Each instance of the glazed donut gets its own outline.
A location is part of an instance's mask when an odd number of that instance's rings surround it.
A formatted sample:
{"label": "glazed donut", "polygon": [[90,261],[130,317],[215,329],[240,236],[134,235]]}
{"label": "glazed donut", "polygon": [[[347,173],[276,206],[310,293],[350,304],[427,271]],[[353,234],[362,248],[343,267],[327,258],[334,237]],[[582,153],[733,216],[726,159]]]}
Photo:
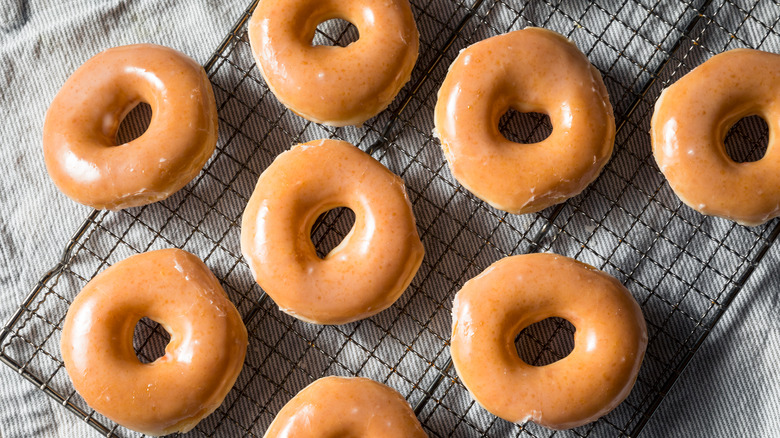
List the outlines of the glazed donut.
{"label": "glazed donut", "polygon": [[[335,140],[320,140],[296,146],[279,155],[260,177],[242,218],[241,249],[257,282],[284,312],[304,321],[321,324],[342,324],[365,318],[384,310],[397,300],[410,283],[421,264],[424,253],[403,181],[366,153],[346,142]],[[335,207],[349,207],[355,214],[354,226],[342,242],[323,259],[319,258],[310,237],[312,228],[319,215]]]}
{"label": "glazed donut", "polygon": [[[359,125],[387,107],[410,77],[418,55],[419,36],[408,0],[280,0],[276,1],[261,1],[257,6],[249,24],[249,38],[258,68],[269,88],[280,101],[295,113],[314,122],[334,126]],[[344,19],[355,25],[359,32],[359,39],[346,47],[312,46],[316,28],[321,23],[334,18]]]}
{"label": "glazed donut", "polygon": [[[508,257],[500,260],[466,283],[454,298],[451,346],[452,361],[462,382],[479,404],[495,415],[518,424],[531,420],[548,428],[565,429],[579,426],[595,420],[612,410],[627,397],[635,381],[644,356],[647,340],[646,324],[640,308],[629,292],[614,278],[590,266],[569,258],[552,254],[530,254]],[[543,366],[532,366],[520,359],[515,347],[515,338],[524,328],[549,317],[563,317],[575,326],[574,347],[570,354],[559,361]]]}
{"label": "glazed donut", "polygon": [[[217,114],[215,100],[209,80],[203,68],[187,55],[166,47],[148,44],[137,44],[109,49],[94,56],[73,73],[55,97],[46,114],[43,135],[44,158],[49,175],[60,190],[75,201],[99,209],[117,210],[152,203],[166,198],[180,189],[196,176],[214,151],[217,138]],[[116,145],[116,136],[120,123],[129,112],[143,101],[152,107],[152,119],[145,133],[129,143]]]}
{"label": "glazed donut", "polygon": [[[730,219],[744,225],[756,226],[780,215],[780,147],[775,133],[780,132],[780,55],[751,49],[735,49],[712,57],[663,91],[656,103],[651,125],[653,154],[660,169],[679,198],[690,207],[704,214]],[[724,140],[730,128],[739,120],[750,115],[759,115],[768,123],[770,134],[769,143],[765,156],[756,162],[738,163],[730,158],[725,149]]]}
{"label": "glazed donut", "polygon": [[[155,436],[188,431],[218,407],[232,387],[242,368],[247,345],[247,332],[239,314],[208,267],[194,255],[178,249],[164,249],[132,256],[110,267],[92,279],[75,298],[68,311],[64,322],[61,341],[61,350],[66,370],[78,392],[90,407],[118,424],[142,433]],[[142,317],[147,317],[161,324],[171,336],[163,356],[149,364],[141,363],[134,352],[133,339],[135,326]]]}
{"label": "glazed donut", "polygon": [[265,434],[263,438],[284,438],[288,437],[305,438],[336,437],[409,438],[422,438],[427,437],[408,402],[396,390],[367,378],[330,377],[320,378],[302,390],[281,409]]}
{"label": "glazed donut", "polygon": [[[528,28],[483,40],[463,50],[452,65],[440,89],[435,109],[435,135],[439,138],[452,174],[466,189],[497,209],[516,214],[536,212],[577,195],[596,178],[611,156],[615,133],[615,126],[612,108],[600,74],[570,40],[554,32],[539,28]],[[523,112],[536,112],[548,114],[553,126],[551,135],[540,143],[520,144],[507,140],[499,130],[499,118],[511,108]]]}

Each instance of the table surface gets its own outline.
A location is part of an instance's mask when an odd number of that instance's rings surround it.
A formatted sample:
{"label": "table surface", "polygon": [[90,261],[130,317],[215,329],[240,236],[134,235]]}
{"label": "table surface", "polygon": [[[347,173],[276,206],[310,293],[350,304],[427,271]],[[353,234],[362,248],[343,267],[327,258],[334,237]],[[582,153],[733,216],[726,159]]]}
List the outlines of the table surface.
{"label": "table surface", "polygon": [[[164,44],[189,54],[204,63],[247,5],[245,1],[170,2],[176,5],[166,5],[150,0],[89,2],[85,0],[66,2],[12,0],[0,9],[0,116],[0,135],[5,155],[0,181],[0,240],[2,247],[0,321],[5,322],[42,273],[54,264],[67,240],[90,210],[71,201],[58,191],[46,174],[40,144],[46,107],[68,75],[93,54],[113,46],[142,42]],[[660,407],[644,432],[644,436],[780,436],[780,310],[780,277],[775,272],[780,263],[780,247],[775,245]],[[0,366],[0,437],[33,436],[98,436],[91,428],[4,366]]]}

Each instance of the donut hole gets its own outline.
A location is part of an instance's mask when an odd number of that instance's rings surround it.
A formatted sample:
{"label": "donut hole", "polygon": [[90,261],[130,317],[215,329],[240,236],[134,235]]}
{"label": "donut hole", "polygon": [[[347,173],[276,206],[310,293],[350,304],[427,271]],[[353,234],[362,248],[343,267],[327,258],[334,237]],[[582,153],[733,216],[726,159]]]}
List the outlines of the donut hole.
{"label": "donut hole", "polygon": [[522,330],[515,339],[515,344],[518,356],[526,363],[533,366],[543,366],[548,365],[564,358],[570,354],[574,347],[574,336],[575,328],[567,319],[556,317],[550,317],[530,325]]}
{"label": "donut hole", "polygon": [[359,39],[359,33],[357,27],[348,21],[338,18],[323,21],[318,25],[312,41],[312,45],[347,47],[348,46]]}
{"label": "donut hole", "polygon": [[130,142],[141,136],[148,128],[151,122],[152,112],[151,106],[145,102],[141,102],[132,109],[123,119],[120,123],[117,132],[115,140],[115,145],[122,145]]}
{"label": "donut hole", "polygon": [[769,141],[769,129],[765,120],[757,115],[752,115],[741,119],[734,124],[728,131],[724,141],[727,154],[734,161],[738,163],[752,162],[760,160],[765,154],[767,150]]}
{"label": "donut hole", "polygon": [[144,316],[135,326],[133,338],[133,345],[136,355],[141,363],[148,364],[165,355],[165,349],[170,341],[171,336],[160,324]]}
{"label": "donut hole", "polygon": [[355,213],[350,209],[346,207],[338,207],[327,211],[319,216],[312,229],[311,234],[311,238],[319,258],[324,259],[332,250],[338,246],[354,227],[355,221]]}
{"label": "donut hole", "polygon": [[542,141],[551,135],[552,131],[552,125],[549,116],[546,114],[534,112],[521,112],[511,108],[502,115],[499,121],[499,130],[504,137],[508,140],[517,143],[526,144],[537,143]]}

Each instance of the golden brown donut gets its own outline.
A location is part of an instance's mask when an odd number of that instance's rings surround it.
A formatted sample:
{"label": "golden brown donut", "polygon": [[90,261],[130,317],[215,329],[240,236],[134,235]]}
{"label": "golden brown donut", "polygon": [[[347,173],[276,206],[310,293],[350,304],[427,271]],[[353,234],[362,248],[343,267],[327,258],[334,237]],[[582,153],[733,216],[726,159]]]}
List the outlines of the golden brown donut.
{"label": "golden brown donut", "polygon": [[[646,324],[640,308],[629,292],[614,278],[590,266],[566,257],[552,254],[530,254],[508,257],[500,260],[466,283],[456,296],[453,305],[453,320],[451,346],[452,361],[462,382],[479,404],[492,413],[510,422],[521,423],[529,420],[552,429],[567,429],[594,421],[613,409],[626,398],[634,384],[644,356],[647,340]],[[515,346],[515,338],[524,328],[549,317],[565,318],[576,327],[573,350],[565,358],[544,366],[532,366],[520,359]]]}
{"label": "golden brown donut", "polygon": [[[410,77],[418,55],[419,36],[408,0],[280,0],[259,2],[249,24],[250,43],[259,69],[269,88],[283,104],[302,117],[317,123],[335,126],[359,125],[387,107]],[[359,39],[346,47],[311,45],[317,26],[321,23],[334,18],[344,19],[355,25],[359,32]]]}
{"label": "golden brown donut", "polygon": [[[780,132],[780,55],[751,49],[735,49],[712,57],[663,91],[656,103],[651,125],[653,151],[656,162],[676,194],[684,203],[701,213],[730,219],[744,225],[756,226],[780,215],[780,147],[775,133]],[[736,163],[726,152],[724,141],[729,129],[739,120],[750,115],[760,115],[769,126],[769,143],[765,156],[756,162]]]}
{"label": "golden brown donut", "polygon": [[[571,41],[557,33],[539,28],[527,28],[487,39],[472,45],[462,51],[452,65],[440,89],[435,109],[435,133],[439,138],[452,174],[464,187],[495,208],[516,214],[536,212],[577,195],[596,178],[611,156],[615,133],[613,112],[601,75]],[[538,143],[520,144],[507,140],[499,130],[499,118],[511,108],[523,112],[545,113],[550,117],[553,129],[549,137]]]}
{"label": "golden brown donut", "polygon": [[[365,318],[384,310],[397,300],[411,282],[422,261],[424,250],[416,229],[413,213],[402,180],[369,155],[348,143],[336,140],[319,140],[296,146],[279,155],[260,177],[242,218],[241,248],[257,282],[284,312],[305,321],[321,324],[342,324]],[[312,228],[319,215],[336,207],[349,207],[355,214],[355,224],[344,240],[323,259],[319,258],[310,237]]]}
{"label": "golden brown donut", "polygon": [[[61,350],[66,369],[76,389],[90,407],[118,424],[142,433],[156,436],[188,431],[218,407],[232,387],[242,368],[247,345],[247,333],[239,314],[208,267],[194,255],[178,249],[164,249],[132,256],[110,267],[93,278],[76,297],[68,310],[63,326]],[[147,317],[161,324],[171,336],[163,356],[149,364],[141,364],[134,351],[133,338],[135,326],[142,317]]]}
{"label": "golden brown donut", "polygon": [[302,390],[281,409],[265,434],[263,438],[291,438],[354,437],[391,438],[425,438],[426,435],[408,402],[394,389],[370,379],[357,377],[353,378],[331,376],[318,379]]}
{"label": "golden brown donut", "polygon": [[[196,176],[214,151],[217,138],[217,115],[215,99],[208,77],[202,67],[187,55],[166,47],[148,44],[138,44],[109,49],[94,56],[73,73],[56,95],[47,112],[43,131],[43,150],[48,173],[61,191],[77,202],[99,209],[115,210],[152,203],[166,198],[180,189]],[[152,107],[152,118],[147,130],[139,138],[122,145],[116,145],[116,136],[120,123],[129,112],[143,101]]]}

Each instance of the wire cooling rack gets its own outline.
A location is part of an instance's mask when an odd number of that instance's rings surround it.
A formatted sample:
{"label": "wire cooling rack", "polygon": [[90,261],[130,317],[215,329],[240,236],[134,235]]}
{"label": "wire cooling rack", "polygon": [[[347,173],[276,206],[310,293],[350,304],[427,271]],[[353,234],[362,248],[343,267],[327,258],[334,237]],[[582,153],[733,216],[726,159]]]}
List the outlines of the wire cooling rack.
{"label": "wire cooling rack", "polygon": [[[0,333],[0,360],[106,436],[136,436],[90,409],[73,388],[64,370],[59,350],[60,331],[69,303],[89,279],[110,265],[135,253],[171,246],[187,249],[206,260],[243,316],[251,337],[245,367],[222,406],[190,433],[195,436],[262,436],[278,410],[305,385],[324,375],[361,375],[389,384],[407,397],[430,436],[636,436],[780,233],[778,220],[753,229],[698,214],[679,203],[652,159],[648,130],[653,105],[662,88],[716,53],[741,46],[780,52],[779,9],[772,1],[543,1],[522,3],[506,0],[411,0],[421,36],[421,54],[412,78],[389,109],[359,128],[329,128],[304,121],[284,108],[269,91],[254,65],[245,27],[256,1],[245,12],[205,66],[214,86],[220,117],[219,148],[200,175],[184,189],[164,202],[114,213],[93,211],[65,248],[61,263],[45,274]],[[611,273],[624,283],[640,303],[648,324],[649,346],[638,380],[628,399],[600,421],[568,431],[554,432],[530,423],[518,426],[493,417],[473,402],[451,366],[448,347],[451,299],[462,284],[502,256],[545,250],[571,256]],[[615,111],[618,129],[614,155],[600,177],[579,196],[537,214],[517,216],[494,210],[461,188],[451,176],[436,140],[431,135],[437,89],[459,50],[480,39],[531,25],[553,29],[573,39],[603,74]],[[427,255],[412,285],[394,306],[374,317],[348,325],[323,327],[300,322],[280,312],[253,281],[239,249],[240,217],[258,177],[277,155],[292,144],[324,137],[344,139],[368,151],[405,179]],[[571,348],[571,324],[552,318],[520,333],[518,352],[533,363],[550,363]],[[766,148],[767,126],[756,117],[741,121],[729,133],[726,145],[739,161],[758,159]],[[501,119],[502,132],[525,142],[541,140],[551,130],[547,117],[511,113]],[[311,236],[321,253],[336,245],[351,226],[348,210],[338,209],[321,218]],[[161,354],[168,337],[155,322],[142,319],[133,338],[140,358],[146,363]],[[354,26],[333,20],[321,25],[314,42],[344,45],[358,37]],[[137,135],[145,128],[139,118],[129,120],[129,126]]]}

